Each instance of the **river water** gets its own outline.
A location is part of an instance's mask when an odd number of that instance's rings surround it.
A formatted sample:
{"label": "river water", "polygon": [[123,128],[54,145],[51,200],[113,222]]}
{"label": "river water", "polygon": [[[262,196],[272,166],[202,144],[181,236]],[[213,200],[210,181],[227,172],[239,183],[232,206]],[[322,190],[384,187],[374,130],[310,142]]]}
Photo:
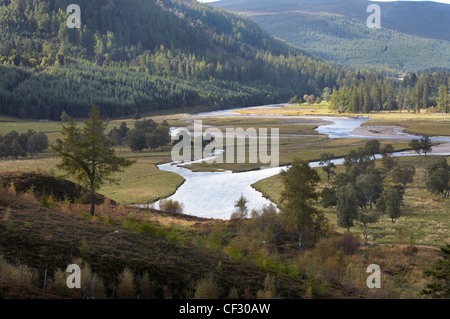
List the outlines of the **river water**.
{"label": "river water", "polygon": [[[186,162],[182,166],[168,163],[157,166],[162,170],[176,173],[184,177],[186,181],[169,199],[181,202],[184,206],[184,213],[200,217],[220,219],[229,219],[231,215],[236,209],[233,205],[243,194],[248,201],[248,210],[259,209],[272,203],[250,185],[258,181],[278,174],[288,167],[278,167],[246,172],[234,173],[230,171],[216,172],[193,172],[184,166],[191,164]],[[296,116],[289,116],[289,119],[300,118],[315,118],[325,120],[330,124],[321,125],[316,129],[319,133],[328,135],[329,138],[372,138],[364,136],[354,135],[350,133],[370,119],[368,118],[355,118]],[[193,115],[199,119],[214,116],[247,116],[235,113],[231,110],[200,113]],[[376,139],[410,139],[418,137],[400,133],[398,137],[386,136],[377,136]],[[414,155],[409,152],[398,152],[393,156],[409,156]],[[319,162],[311,162],[310,167],[320,167]],[[333,162],[338,165],[343,163],[344,159],[337,159]],[[433,140],[450,141],[450,138],[433,138]],[[283,116],[262,116],[248,115],[252,117],[274,117],[279,118]],[[261,107],[280,107],[284,105],[270,105]],[[439,154],[432,155],[450,155],[449,153]],[[158,208],[158,202],[155,207]]]}

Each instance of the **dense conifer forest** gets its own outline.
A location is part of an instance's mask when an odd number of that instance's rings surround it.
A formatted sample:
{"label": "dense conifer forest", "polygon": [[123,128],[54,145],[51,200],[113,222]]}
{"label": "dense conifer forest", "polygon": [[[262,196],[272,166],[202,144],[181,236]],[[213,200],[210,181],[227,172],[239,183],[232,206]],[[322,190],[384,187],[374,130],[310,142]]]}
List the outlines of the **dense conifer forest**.
{"label": "dense conifer forest", "polygon": [[319,59],[269,35],[250,19],[190,0],[127,1],[123,0],[80,1],[82,25],[79,29],[67,27],[67,8],[71,0],[0,0],[0,114],[18,117],[59,120],[62,112],[77,117],[85,117],[93,104],[97,105],[104,116],[115,117],[180,107],[205,106],[217,109],[235,106],[245,106],[288,101],[291,97],[312,94],[319,97],[324,91],[334,91],[333,104],[336,109],[357,112],[401,108],[416,109],[437,105],[438,92],[443,84],[448,90],[448,71],[410,73],[400,84],[392,71],[370,67],[350,70]]}

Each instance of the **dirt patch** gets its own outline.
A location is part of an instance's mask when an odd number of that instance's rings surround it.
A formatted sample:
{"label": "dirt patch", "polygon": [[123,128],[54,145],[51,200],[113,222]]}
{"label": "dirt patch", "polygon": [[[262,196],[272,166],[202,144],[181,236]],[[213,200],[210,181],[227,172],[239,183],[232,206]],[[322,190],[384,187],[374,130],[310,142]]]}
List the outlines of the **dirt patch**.
{"label": "dirt patch", "polygon": [[361,126],[355,129],[350,134],[362,136],[379,137],[401,137],[407,135],[406,133],[403,133],[404,128],[400,126],[370,126],[366,125],[368,126]]}

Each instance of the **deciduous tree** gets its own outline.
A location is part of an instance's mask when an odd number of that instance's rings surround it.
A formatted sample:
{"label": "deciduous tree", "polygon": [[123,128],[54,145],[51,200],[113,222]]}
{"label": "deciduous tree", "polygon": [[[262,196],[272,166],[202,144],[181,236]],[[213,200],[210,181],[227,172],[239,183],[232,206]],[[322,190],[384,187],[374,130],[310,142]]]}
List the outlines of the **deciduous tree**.
{"label": "deciduous tree", "polygon": [[318,172],[310,167],[308,162],[296,159],[288,170],[281,173],[282,181],[283,179],[284,189],[281,195],[282,208],[282,212],[289,220],[288,226],[298,231],[299,237],[299,248],[303,249],[303,233],[305,229],[313,229],[317,221],[321,219],[323,213],[314,206],[319,197],[319,193],[316,189],[320,180]]}

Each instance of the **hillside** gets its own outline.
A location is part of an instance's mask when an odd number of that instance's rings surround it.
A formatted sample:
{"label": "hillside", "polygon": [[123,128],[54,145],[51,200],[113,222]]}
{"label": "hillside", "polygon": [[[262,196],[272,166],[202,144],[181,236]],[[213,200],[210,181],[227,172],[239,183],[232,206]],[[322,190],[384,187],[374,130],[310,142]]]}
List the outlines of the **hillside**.
{"label": "hillside", "polygon": [[[261,220],[256,219],[227,221],[204,219],[192,216],[108,204],[100,205],[96,217],[90,217],[88,205],[59,202],[52,208],[43,207],[28,193],[17,193],[9,189],[0,189],[0,262],[6,266],[5,278],[0,287],[0,298],[82,298],[81,290],[67,290],[65,268],[75,262],[82,267],[82,287],[87,297],[91,296],[92,279],[96,278],[95,298],[136,298],[139,293],[141,299],[189,299],[194,297],[201,283],[211,278],[216,291],[214,298],[235,298],[252,299],[256,297],[265,299],[334,298],[422,298],[421,291],[430,281],[422,271],[433,265],[438,257],[436,249],[407,245],[359,247],[358,238],[350,234],[339,235],[332,228],[316,247],[299,253],[293,246],[296,238],[286,234],[274,241],[270,229],[260,230]],[[367,290],[365,269],[368,263],[377,263],[383,270],[384,289]],[[132,272],[127,282],[135,288],[123,288],[121,276],[126,267]],[[22,285],[18,285],[19,264],[23,266]],[[45,270],[48,270],[46,293],[42,293]],[[275,222],[273,230],[280,226],[268,210],[266,217]],[[274,243],[281,239],[276,250]],[[261,238],[268,240],[262,244]]]}
{"label": "hillside", "polygon": [[97,104],[105,116],[116,117],[162,109],[202,105],[216,108],[287,101],[297,90],[320,93],[324,87],[334,87],[344,72],[272,37],[251,20],[192,0],[155,0],[77,1],[81,9],[82,29],[68,29],[66,7],[72,1],[2,0],[0,4],[0,92],[0,114],[31,118],[47,118],[58,120],[62,110],[73,116],[84,117],[93,104]]}
{"label": "hillside", "polygon": [[450,18],[450,5],[430,2],[387,2],[377,3],[381,9],[382,28],[376,30],[367,28],[366,20],[371,13],[366,13],[367,6],[375,2],[361,0],[341,1],[326,0],[320,1],[292,1],[288,0],[280,1],[244,1],[222,0],[213,4],[248,16],[268,32],[322,58],[350,65],[372,65],[391,68],[401,71],[415,71],[438,68],[450,68],[450,40],[448,32]]}
{"label": "hillside", "polygon": [[[23,264],[33,270],[37,279],[34,284],[42,289],[43,275],[45,269],[49,270],[49,277],[53,277],[57,268],[64,269],[76,259],[82,257],[103,280],[109,296],[117,283],[119,275],[125,267],[131,268],[137,278],[146,271],[151,279],[155,298],[191,298],[195,288],[195,283],[203,277],[214,275],[219,284],[221,297],[227,297],[232,287],[237,288],[242,296],[247,288],[248,293],[255,296],[258,289],[263,289],[266,273],[250,263],[232,263],[225,253],[207,249],[176,236],[182,224],[191,229],[181,236],[189,237],[189,232],[209,233],[214,225],[213,221],[182,215],[173,216],[156,211],[139,210],[131,207],[110,206],[106,210],[111,219],[108,223],[100,214],[94,220],[87,218],[83,211],[88,211],[87,206],[58,204],[55,209],[49,209],[38,204],[29,197],[12,194],[0,189],[0,257],[13,265]],[[301,281],[288,277],[277,279],[277,289],[280,295],[298,298],[304,293]],[[133,229],[130,216],[151,221],[145,228]],[[158,222],[165,223],[171,219],[171,224],[165,232]],[[87,251],[83,251],[80,247],[84,241],[88,245]],[[6,292],[12,289],[0,287],[0,291]],[[119,215],[126,221],[121,225]],[[27,296],[24,292],[21,297]]]}

